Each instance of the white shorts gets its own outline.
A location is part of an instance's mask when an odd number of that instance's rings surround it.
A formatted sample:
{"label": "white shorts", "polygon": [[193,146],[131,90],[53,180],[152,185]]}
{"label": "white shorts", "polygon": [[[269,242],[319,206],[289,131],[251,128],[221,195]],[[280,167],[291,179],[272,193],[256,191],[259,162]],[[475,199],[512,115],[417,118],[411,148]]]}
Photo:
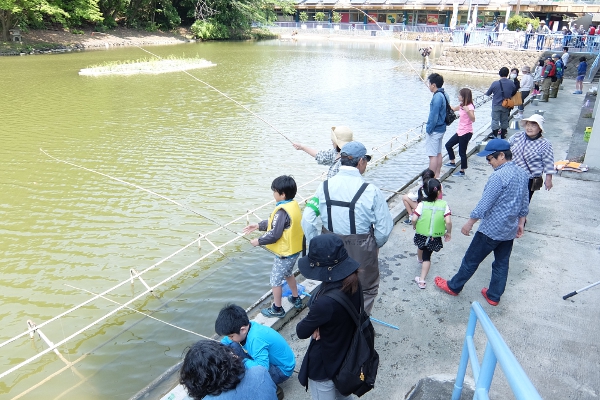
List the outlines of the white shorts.
{"label": "white shorts", "polygon": [[426,133],[426,145],[425,143],[426,151],[426,155],[430,157],[434,157],[442,153],[442,140],[445,132],[434,132],[431,135]]}

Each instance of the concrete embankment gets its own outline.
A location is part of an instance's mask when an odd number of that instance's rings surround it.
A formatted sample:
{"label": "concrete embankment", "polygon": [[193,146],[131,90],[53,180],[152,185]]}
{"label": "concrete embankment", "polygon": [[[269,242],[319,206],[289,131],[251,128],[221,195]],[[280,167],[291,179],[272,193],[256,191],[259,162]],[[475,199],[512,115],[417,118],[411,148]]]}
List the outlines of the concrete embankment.
{"label": "concrete embankment", "polygon": [[[540,59],[544,59],[551,56],[555,53],[561,55],[563,51],[549,51],[517,50],[499,47],[468,46],[466,47],[445,47],[440,57],[435,60],[435,64],[432,69],[439,73],[452,72],[469,74],[473,73],[497,75],[500,68],[504,67],[521,69],[526,65],[530,66],[533,74],[535,67]],[[575,78],[577,75],[577,67],[580,57],[585,56],[589,67],[594,62],[595,55],[587,53],[570,52],[570,59],[564,77],[567,78]]]}
{"label": "concrete embankment", "polygon": [[[492,257],[486,259],[458,297],[452,297],[437,289],[432,281],[436,274],[448,279],[455,273],[472,238],[461,235],[460,230],[479,199],[492,168],[481,157],[470,157],[466,178],[447,177],[444,181],[445,197],[453,212],[453,239],[438,253],[433,254],[433,264],[427,279],[428,288],[420,290],[413,281],[420,271],[412,239],[415,232],[404,224],[396,225],[389,240],[380,253],[382,280],[378,298],[373,309],[373,317],[401,327],[395,330],[376,324],[376,344],[381,360],[376,388],[362,399],[404,399],[419,380],[432,375],[454,376],[458,368],[471,302],[478,301],[484,308],[538,391],[543,399],[597,399],[600,395],[600,354],[597,339],[597,329],[600,318],[600,286],[584,292],[566,301],[561,296],[600,280],[600,269],[596,261],[600,254],[600,226],[597,196],[600,192],[599,171],[555,176],[553,190],[537,192],[533,197],[525,235],[515,241],[506,291],[498,307],[487,305],[480,293],[481,288],[489,285]],[[583,98],[563,89],[557,98],[542,106],[546,111],[545,136],[552,142],[556,160],[563,159],[570,146]],[[295,332],[296,318],[280,331],[292,346],[298,358],[298,369],[309,342],[297,338]],[[513,398],[503,372],[497,367],[489,396],[498,399]],[[294,376],[282,385],[287,399],[296,400],[309,398]],[[486,340],[482,331],[478,329],[475,338],[481,361]],[[447,392],[427,395],[419,398],[448,399]],[[574,88],[574,82],[568,79],[564,86]],[[531,105],[525,112],[526,117],[534,111]]]}

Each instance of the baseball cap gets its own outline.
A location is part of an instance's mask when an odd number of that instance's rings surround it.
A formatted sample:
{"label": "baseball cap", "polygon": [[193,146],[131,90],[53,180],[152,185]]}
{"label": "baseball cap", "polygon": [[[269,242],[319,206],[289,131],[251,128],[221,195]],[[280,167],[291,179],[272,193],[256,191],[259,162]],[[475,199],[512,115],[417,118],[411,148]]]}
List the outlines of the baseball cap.
{"label": "baseball cap", "polygon": [[505,151],[510,150],[510,145],[508,141],[501,139],[493,139],[488,142],[483,151],[477,153],[477,156],[484,157],[499,151]]}
{"label": "baseball cap", "polygon": [[365,146],[361,143],[356,141],[352,141],[344,145],[341,150],[341,156],[346,157],[350,159],[359,158],[365,157],[367,161],[371,161],[371,156],[366,154],[367,152]]}

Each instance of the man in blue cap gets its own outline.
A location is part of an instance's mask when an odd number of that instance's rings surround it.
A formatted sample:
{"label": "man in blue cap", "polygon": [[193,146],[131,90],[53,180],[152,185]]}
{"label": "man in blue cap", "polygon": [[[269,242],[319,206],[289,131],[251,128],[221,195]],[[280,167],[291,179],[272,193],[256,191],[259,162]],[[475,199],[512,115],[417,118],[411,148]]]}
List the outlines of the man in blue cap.
{"label": "man in blue cap", "polygon": [[494,261],[492,265],[492,273],[489,288],[483,288],[481,293],[489,304],[497,306],[505,289],[509,266],[509,259],[511,254],[514,238],[522,237],[528,209],[528,174],[513,162],[509,142],[501,139],[494,139],[489,141],[484,150],[476,155],[486,158],[488,162],[494,169],[487,182],[480,201],[470,215],[469,219],[460,231],[468,237],[475,222],[481,219],[479,227],[463,259],[459,270],[453,278],[447,281],[439,276],[435,278],[435,283],[440,289],[453,296],[457,296],[475,272],[480,264],[490,253],[494,251]]}
{"label": "man in blue cap", "polygon": [[341,166],[337,175],[320,184],[313,198],[308,201],[302,217],[302,228],[308,242],[320,233],[335,233],[341,238],[350,257],[360,263],[359,278],[363,289],[365,310],[369,315],[378,292],[379,282],[378,249],[386,243],[393,227],[393,221],[386,201],[380,190],[372,184],[366,183],[362,176],[371,158],[367,153],[365,146],[359,142],[353,141],[344,145],[341,150]]}

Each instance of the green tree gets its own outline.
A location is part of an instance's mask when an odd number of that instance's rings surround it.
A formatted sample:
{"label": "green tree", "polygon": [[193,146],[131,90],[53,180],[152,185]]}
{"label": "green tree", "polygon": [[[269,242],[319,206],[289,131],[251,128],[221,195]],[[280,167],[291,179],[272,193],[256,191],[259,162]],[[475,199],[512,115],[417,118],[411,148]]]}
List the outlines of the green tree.
{"label": "green tree", "polygon": [[308,13],[305,11],[303,11],[299,13],[299,20],[304,23],[305,22],[307,22],[309,18]]}
{"label": "green tree", "polygon": [[332,18],[331,18],[333,23],[340,23],[342,19],[342,15],[339,12],[333,11]]}
{"label": "green tree", "polygon": [[28,18],[41,23],[44,17],[48,17],[52,20],[60,23],[65,24],[70,16],[67,12],[57,5],[51,4],[45,0],[0,0],[0,23],[2,30],[2,37],[3,41],[8,41],[9,31],[19,23],[27,23]]}
{"label": "green tree", "polygon": [[323,12],[316,12],[314,17],[315,21],[317,21],[321,22],[325,20],[325,13]]}
{"label": "green tree", "polygon": [[539,19],[535,18],[536,19],[524,17],[520,15],[514,15],[508,19],[508,30],[515,31],[516,29],[525,30],[528,23],[531,23],[535,30],[539,25]]}

